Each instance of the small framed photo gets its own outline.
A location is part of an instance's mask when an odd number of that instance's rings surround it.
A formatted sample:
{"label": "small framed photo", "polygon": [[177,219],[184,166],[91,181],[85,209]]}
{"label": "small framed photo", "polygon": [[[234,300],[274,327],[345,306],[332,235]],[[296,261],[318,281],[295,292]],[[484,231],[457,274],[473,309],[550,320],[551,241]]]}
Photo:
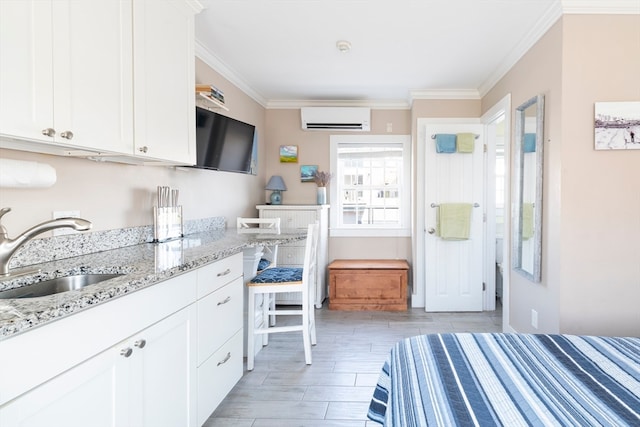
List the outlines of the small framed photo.
{"label": "small framed photo", "polygon": [[315,174],[318,170],[318,165],[301,165],[300,170],[300,174],[301,182],[315,182],[314,179]]}
{"label": "small framed photo", "polygon": [[294,145],[281,145],[279,154],[281,163],[298,163],[298,146]]}
{"label": "small framed photo", "polygon": [[595,102],[594,115],[595,150],[609,150],[640,149],[640,102]]}

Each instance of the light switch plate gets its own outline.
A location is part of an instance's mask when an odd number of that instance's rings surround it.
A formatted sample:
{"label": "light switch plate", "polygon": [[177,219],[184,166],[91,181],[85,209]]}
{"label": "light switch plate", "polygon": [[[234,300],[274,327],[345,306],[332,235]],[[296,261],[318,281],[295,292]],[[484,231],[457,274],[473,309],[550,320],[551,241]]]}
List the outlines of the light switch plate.
{"label": "light switch plate", "polygon": [[[67,217],[71,217],[80,218],[80,210],[70,210],[68,211],[52,211],[52,218],[55,219]],[[53,236],[59,236],[64,235],[75,234],[80,233],[70,228],[58,228],[53,230]]]}

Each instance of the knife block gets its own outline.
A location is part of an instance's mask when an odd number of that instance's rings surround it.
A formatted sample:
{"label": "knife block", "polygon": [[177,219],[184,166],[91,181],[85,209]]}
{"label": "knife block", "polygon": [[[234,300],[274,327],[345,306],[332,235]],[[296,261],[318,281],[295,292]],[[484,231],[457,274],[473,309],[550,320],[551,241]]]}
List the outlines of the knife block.
{"label": "knife block", "polygon": [[175,206],[173,207],[153,207],[154,223],[154,241],[161,242],[182,237],[183,235],[183,227],[182,206]]}

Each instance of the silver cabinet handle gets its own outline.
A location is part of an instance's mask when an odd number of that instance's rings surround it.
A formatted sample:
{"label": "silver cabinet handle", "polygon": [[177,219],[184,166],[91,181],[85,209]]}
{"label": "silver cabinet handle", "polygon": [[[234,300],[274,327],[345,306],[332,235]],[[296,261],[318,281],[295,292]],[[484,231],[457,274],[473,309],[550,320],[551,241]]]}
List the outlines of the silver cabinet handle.
{"label": "silver cabinet handle", "polygon": [[219,301],[217,304],[218,306],[223,305],[231,301],[231,296],[227,296],[223,301]]}
{"label": "silver cabinet handle", "polygon": [[231,273],[231,271],[229,268],[227,269],[226,270],[222,272],[217,274],[218,277],[225,276]]}
{"label": "silver cabinet handle", "polygon": [[231,353],[229,352],[228,352],[224,359],[216,364],[219,366],[226,363],[231,357]]}
{"label": "silver cabinet handle", "polygon": [[120,355],[124,356],[126,358],[130,357],[132,355],[133,351],[131,348],[127,347],[128,348],[123,349],[120,351]]}
{"label": "silver cabinet handle", "polygon": [[69,140],[73,139],[74,135],[72,131],[63,131],[60,135],[61,137],[66,139]]}
{"label": "silver cabinet handle", "polygon": [[42,134],[49,137],[54,137],[56,133],[54,129],[52,128],[47,128],[42,130]]}
{"label": "silver cabinet handle", "polygon": [[143,146],[137,149],[139,150],[139,151],[143,153],[147,153],[148,149],[148,147],[147,146]]}
{"label": "silver cabinet handle", "polygon": [[432,227],[428,229],[428,233],[430,234],[434,234],[435,233],[435,229]]}
{"label": "silver cabinet handle", "polygon": [[134,342],[134,346],[140,348],[140,349],[144,348],[146,344],[146,340],[145,339],[141,339]]}

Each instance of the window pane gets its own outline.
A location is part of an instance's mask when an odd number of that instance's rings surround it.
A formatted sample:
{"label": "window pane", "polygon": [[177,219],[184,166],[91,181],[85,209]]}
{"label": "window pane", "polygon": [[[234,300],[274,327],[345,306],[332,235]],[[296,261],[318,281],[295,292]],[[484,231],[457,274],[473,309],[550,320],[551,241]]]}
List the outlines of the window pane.
{"label": "window pane", "polygon": [[341,216],[343,224],[358,224],[366,226],[399,226],[401,222],[401,215],[400,210],[401,204],[399,188],[402,174],[403,161],[401,144],[374,144],[370,146],[342,144],[337,147],[338,173],[343,177],[339,182],[343,183],[341,191]]}

